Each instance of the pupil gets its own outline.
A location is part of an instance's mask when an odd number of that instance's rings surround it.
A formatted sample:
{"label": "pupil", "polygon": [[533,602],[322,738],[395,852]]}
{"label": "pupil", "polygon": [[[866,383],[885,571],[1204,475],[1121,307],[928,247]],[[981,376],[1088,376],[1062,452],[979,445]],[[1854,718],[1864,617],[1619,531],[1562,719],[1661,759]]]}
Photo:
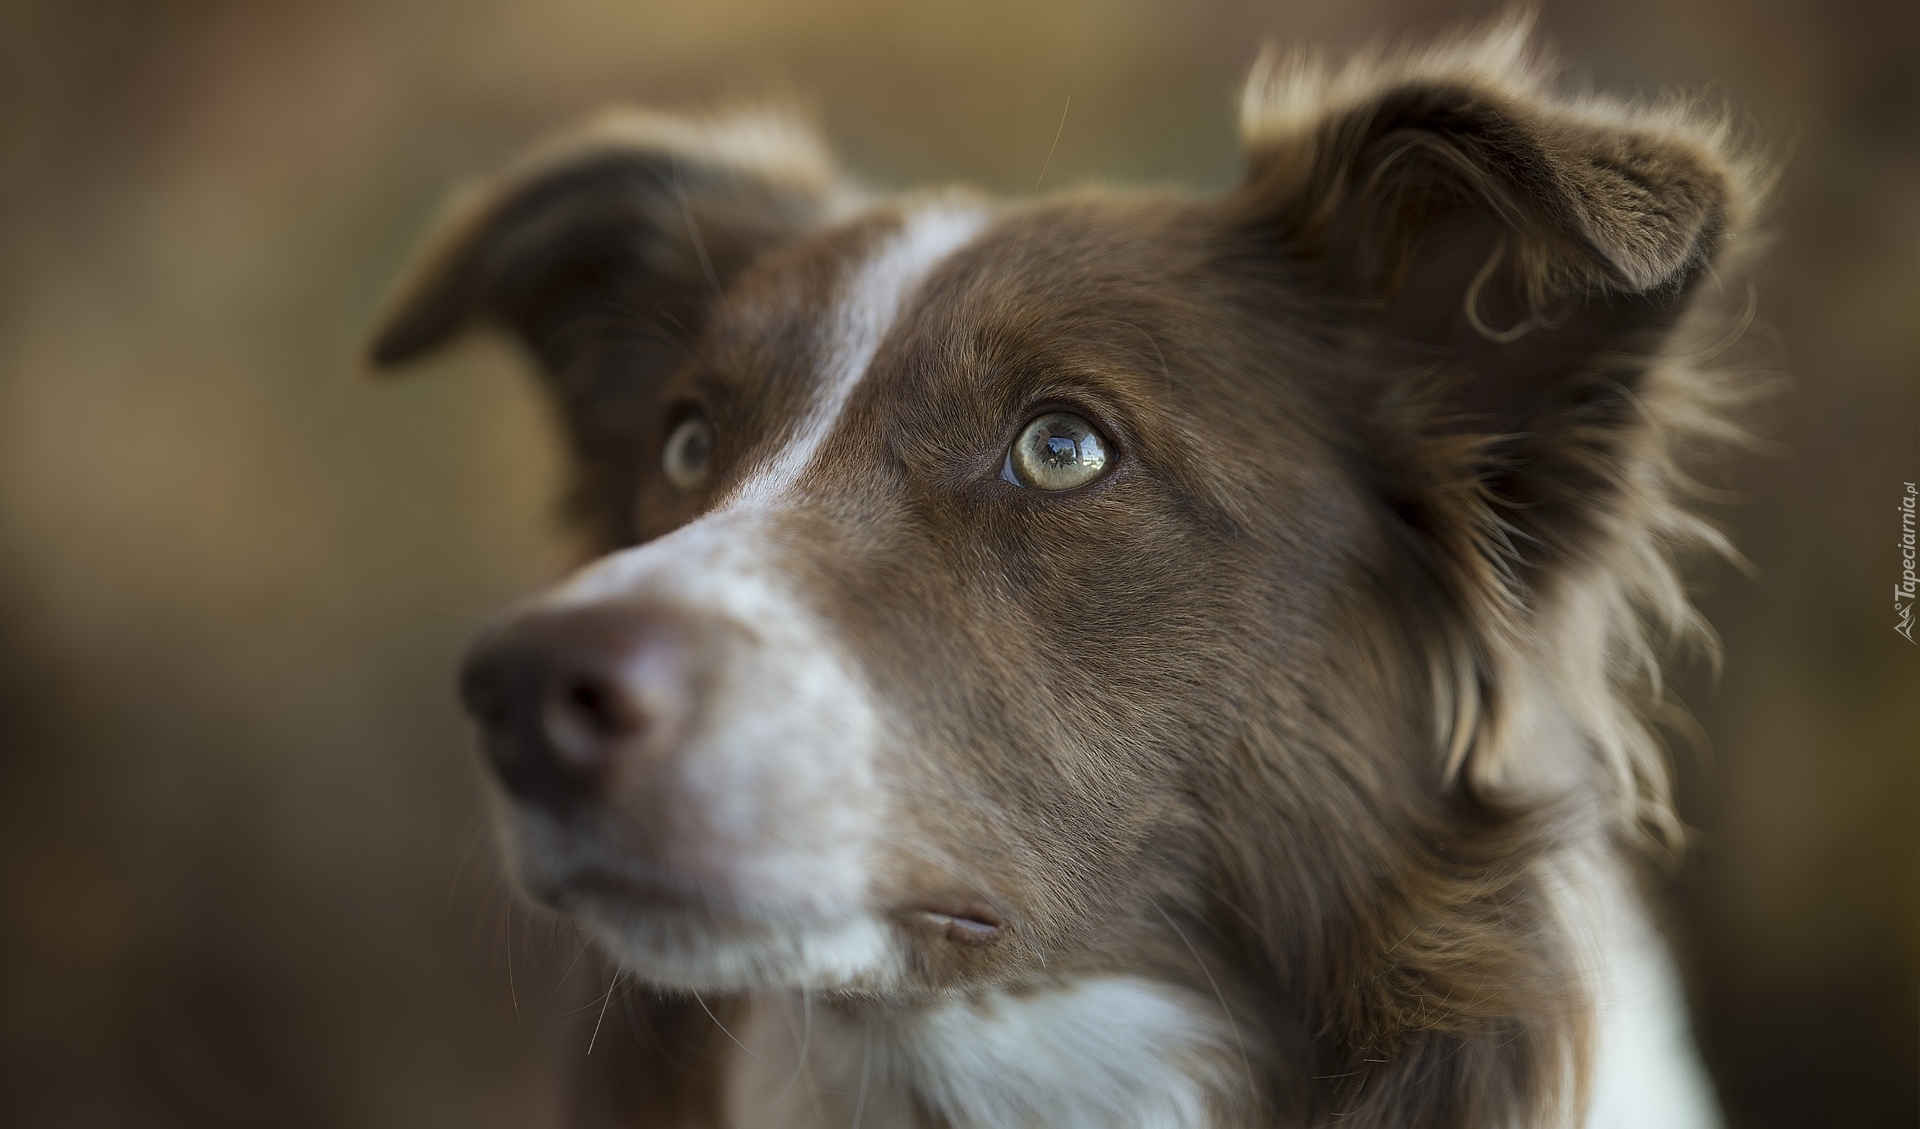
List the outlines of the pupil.
{"label": "pupil", "polygon": [[1056,469],[1074,465],[1078,460],[1078,447],[1070,437],[1056,435],[1047,437],[1043,459],[1048,466]]}
{"label": "pupil", "polygon": [[703,466],[707,460],[709,452],[709,438],[703,429],[695,429],[687,438],[683,446],[683,458],[690,467]]}

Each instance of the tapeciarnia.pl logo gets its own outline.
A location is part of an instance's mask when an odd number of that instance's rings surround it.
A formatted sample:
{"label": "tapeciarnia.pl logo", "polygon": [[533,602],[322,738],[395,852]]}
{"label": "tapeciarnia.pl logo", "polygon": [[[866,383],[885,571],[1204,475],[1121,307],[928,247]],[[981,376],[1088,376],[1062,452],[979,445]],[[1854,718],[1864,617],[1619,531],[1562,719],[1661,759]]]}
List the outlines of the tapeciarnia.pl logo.
{"label": "tapeciarnia.pl logo", "polygon": [[1902,533],[1899,544],[1902,558],[1901,580],[1896,584],[1894,607],[1897,618],[1895,630],[1910,642],[1919,645],[1914,638],[1916,589],[1920,582],[1916,577],[1916,485],[1912,482],[1905,482],[1905,492],[1897,506],[1901,515]]}

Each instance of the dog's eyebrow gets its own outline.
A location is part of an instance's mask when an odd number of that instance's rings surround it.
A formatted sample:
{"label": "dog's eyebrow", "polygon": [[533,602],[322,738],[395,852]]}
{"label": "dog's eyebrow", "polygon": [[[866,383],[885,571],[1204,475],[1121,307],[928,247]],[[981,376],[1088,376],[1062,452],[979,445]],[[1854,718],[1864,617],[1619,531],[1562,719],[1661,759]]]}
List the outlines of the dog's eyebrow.
{"label": "dog's eyebrow", "polygon": [[985,227],[989,217],[984,207],[946,199],[909,212],[892,238],[856,268],[834,312],[815,401],[795,425],[788,439],[776,447],[765,463],[743,478],[727,504],[748,505],[769,500],[788,490],[803,474],[843,411],[855,388],[864,380],[881,345],[914,294],[936,266],[971,241]]}

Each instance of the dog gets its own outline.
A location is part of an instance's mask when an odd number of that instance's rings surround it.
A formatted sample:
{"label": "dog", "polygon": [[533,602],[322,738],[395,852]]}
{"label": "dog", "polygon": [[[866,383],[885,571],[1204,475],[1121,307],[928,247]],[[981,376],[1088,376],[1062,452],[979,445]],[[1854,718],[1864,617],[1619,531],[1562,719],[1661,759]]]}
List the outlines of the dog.
{"label": "dog", "polygon": [[1718,1122],[1671,962],[1637,892],[1638,859],[1678,844],[1662,751],[1645,719],[1665,640],[1702,631],[1677,581],[1674,547],[1716,540],[1685,505],[1685,453],[1724,434],[1740,381],[1705,364],[1718,296],[1749,250],[1765,172],[1718,116],[1689,103],[1641,104],[1562,92],[1523,21],[1429,46],[1364,54],[1343,66],[1264,55],[1243,95],[1244,178],[1221,194],[1082,192],[1003,202],[958,189],[875,197],[842,176],[811,131],[770,110],[687,118],[632,111],[607,116],[458,201],[396,290],[371,356],[397,366],[482,323],[506,330],[537,360],[577,468],[573,499],[599,557],[481,633],[460,680],[503,802],[505,850],[524,892],[575,920],[613,964],[622,1007],[569,1099],[573,1123],[657,1126],[1233,1127],[1704,1126]]}

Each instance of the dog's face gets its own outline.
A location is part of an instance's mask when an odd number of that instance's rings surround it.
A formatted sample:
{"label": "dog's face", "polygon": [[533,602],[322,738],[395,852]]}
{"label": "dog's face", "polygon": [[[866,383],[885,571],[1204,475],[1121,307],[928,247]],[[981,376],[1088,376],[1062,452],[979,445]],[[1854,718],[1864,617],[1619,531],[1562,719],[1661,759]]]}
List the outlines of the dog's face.
{"label": "dog's face", "polygon": [[[1087,197],[1005,206],[953,193],[862,205],[844,196],[816,150],[762,126],[630,118],[511,178],[452,225],[392,318],[379,353],[397,361],[481,314],[520,332],[545,364],[576,447],[585,505],[608,554],[484,634],[462,679],[506,795],[512,859],[528,891],[578,918],[639,979],[689,989],[828,988],[896,994],[1084,970],[1188,968],[1194,941],[1176,923],[1232,906],[1265,944],[1309,950],[1334,932],[1397,927],[1351,920],[1360,901],[1414,900],[1436,838],[1469,834],[1481,796],[1445,788],[1448,757],[1467,758],[1467,786],[1496,782],[1502,728],[1553,729],[1491,684],[1520,624],[1574,590],[1635,499],[1646,369],[1726,224],[1727,173],[1691,141],[1531,103],[1500,87],[1413,80],[1253,121],[1247,182],[1217,199]],[[1199,942],[1231,946],[1232,923]]]}
{"label": "dog's face", "polygon": [[643,408],[639,547],[613,553],[482,640],[466,678],[509,792],[516,866],[531,892],[577,915],[641,976],[689,987],[842,986],[891,990],[1124,956],[1141,927],[1162,931],[1155,900],[1188,900],[1209,809],[1193,801],[1261,740],[1241,719],[1301,690],[1275,671],[1320,666],[1382,534],[1329,442],[1305,373],[1262,365],[1261,357],[1318,358],[1308,294],[1222,257],[1226,214],[1179,201],[1073,202],[999,213],[960,197],[877,207],[766,255],[727,288],[685,361]]}

